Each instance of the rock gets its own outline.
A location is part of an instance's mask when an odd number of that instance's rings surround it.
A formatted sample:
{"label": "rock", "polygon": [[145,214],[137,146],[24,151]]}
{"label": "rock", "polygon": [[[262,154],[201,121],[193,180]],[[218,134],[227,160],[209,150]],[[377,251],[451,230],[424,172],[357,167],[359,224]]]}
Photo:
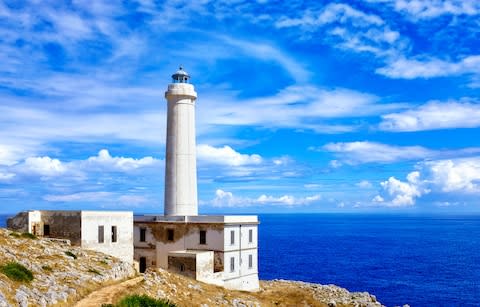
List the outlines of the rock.
{"label": "rock", "polygon": [[0,307],[10,307],[10,306],[6,299],[0,291]]}

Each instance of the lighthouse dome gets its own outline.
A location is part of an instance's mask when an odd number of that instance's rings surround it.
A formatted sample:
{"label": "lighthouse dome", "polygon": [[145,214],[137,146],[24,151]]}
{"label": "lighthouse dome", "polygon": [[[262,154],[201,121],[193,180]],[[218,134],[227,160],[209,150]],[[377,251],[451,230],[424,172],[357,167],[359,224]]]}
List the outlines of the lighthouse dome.
{"label": "lighthouse dome", "polygon": [[178,70],[172,75],[173,83],[188,83],[188,79],[190,78],[189,74],[184,70],[182,66],[180,66]]}

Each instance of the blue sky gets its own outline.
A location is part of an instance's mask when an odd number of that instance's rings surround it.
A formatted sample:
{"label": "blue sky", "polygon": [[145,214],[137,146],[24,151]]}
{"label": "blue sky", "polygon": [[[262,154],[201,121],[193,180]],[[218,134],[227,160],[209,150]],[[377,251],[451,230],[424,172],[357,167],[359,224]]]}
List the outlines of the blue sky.
{"label": "blue sky", "polygon": [[197,110],[198,175],[200,212],[479,212],[480,182],[480,2],[448,0],[280,1],[148,1],[15,1],[0,2],[0,211],[8,213],[30,208],[61,209],[126,209],[138,212],[162,212],[166,115],[164,92],[172,74],[181,63],[189,73],[198,93]]}

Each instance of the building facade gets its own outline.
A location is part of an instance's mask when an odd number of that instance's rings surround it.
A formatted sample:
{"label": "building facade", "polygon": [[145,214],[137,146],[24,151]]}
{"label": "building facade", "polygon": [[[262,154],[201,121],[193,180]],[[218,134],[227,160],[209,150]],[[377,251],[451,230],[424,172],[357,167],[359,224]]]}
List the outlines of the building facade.
{"label": "building facade", "polygon": [[255,290],[259,288],[258,273],[258,221],[257,216],[136,216],[134,220],[134,259],[139,262],[140,271],[144,272],[148,268],[160,267],[198,280],[232,289],[245,290]]}
{"label": "building facade", "polygon": [[15,231],[32,233],[37,236],[51,238],[68,239],[74,245],[111,255],[129,263],[133,263],[133,213],[125,211],[89,211],[36,210],[21,212],[7,221],[7,227]]}

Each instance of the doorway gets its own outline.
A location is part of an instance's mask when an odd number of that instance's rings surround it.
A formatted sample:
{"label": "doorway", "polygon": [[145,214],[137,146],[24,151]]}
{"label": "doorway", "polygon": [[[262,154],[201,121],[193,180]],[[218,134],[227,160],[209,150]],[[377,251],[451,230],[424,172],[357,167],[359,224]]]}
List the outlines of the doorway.
{"label": "doorway", "polygon": [[139,269],[140,273],[144,273],[146,270],[146,257],[140,257],[139,262]]}

